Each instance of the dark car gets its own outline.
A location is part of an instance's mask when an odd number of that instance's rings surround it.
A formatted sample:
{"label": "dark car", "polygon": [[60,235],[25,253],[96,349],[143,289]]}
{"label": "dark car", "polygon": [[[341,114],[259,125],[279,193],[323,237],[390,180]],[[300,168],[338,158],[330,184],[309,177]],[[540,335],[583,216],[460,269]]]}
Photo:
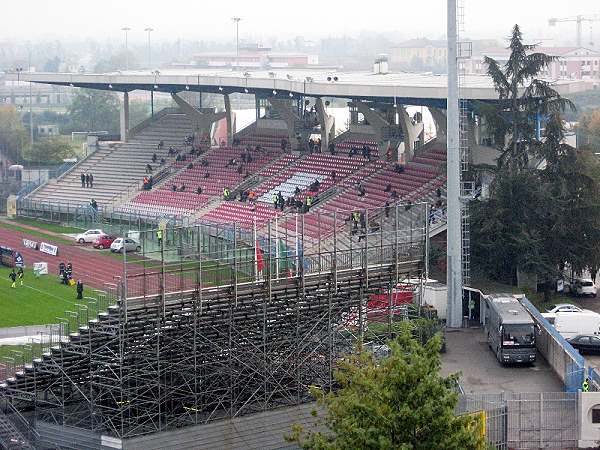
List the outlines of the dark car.
{"label": "dark car", "polygon": [[576,349],[582,354],[586,353],[589,354],[600,354],[600,337],[592,335],[578,335],[568,340],[572,346]]}
{"label": "dark car", "polygon": [[102,235],[95,240],[93,244],[94,249],[95,248],[102,249],[108,249],[117,237],[113,236],[107,235]]}

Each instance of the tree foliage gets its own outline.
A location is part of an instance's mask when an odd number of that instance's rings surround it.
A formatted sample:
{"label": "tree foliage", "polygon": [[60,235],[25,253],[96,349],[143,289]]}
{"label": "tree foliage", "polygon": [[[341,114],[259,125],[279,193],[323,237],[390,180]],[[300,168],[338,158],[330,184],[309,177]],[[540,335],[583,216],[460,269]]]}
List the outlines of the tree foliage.
{"label": "tree foliage", "polygon": [[[600,265],[600,165],[588,149],[576,149],[565,143],[565,131],[561,113],[572,106],[547,84],[534,78],[551,59],[542,54],[532,53],[534,46],[522,45],[520,29],[515,25],[511,42],[511,57],[502,70],[494,60],[488,59],[489,71],[500,97],[509,101],[496,106],[486,106],[486,115],[497,140],[507,136],[507,146],[500,148],[502,153],[488,199],[472,205],[473,254],[474,264],[488,276],[506,281],[515,281],[517,269],[537,274],[541,281],[545,281],[548,295],[551,282],[561,275],[567,264],[576,272]],[[536,136],[535,117],[540,111],[545,119],[545,128],[542,137]],[[534,167],[529,163],[534,159],[540,163]]]}
{"label": "tree foliage", "polygon": [[325,393],[317,389],[312,389],[320,406],[325,409],[325,416],[320,418],[319,427],[325,427],[327,431],[304,430],[296,424],[288,439],[299,444],[302,448],[317,450],[376,449],[380,450],[395,449],[459,449],[464,450],[485,448],[483,438],[476,432],[477,420],[470,416],[456,416],[454,412],[457,402],[457,395],[452,388],[456,382],[458,374],[443,378],[439,373],[441,364],[439,355],[441,340],[438,334],[423,346],[412,337],[410,329],[405,327],[395,341],[390,342],[391,355],[377,363],[371,354],[363,351],[342,361],[334,377],[340,388],[337,392]]}
{"label": "tree foliage", "polygon": [[28,145],[27,140],[27,133],[23,125],[19,112],[10,104],[5,106],[0,106],[0,152],[4,157],[13,162],[20,162],[23,149]]}
{"label": "tree foliage", "polygon": [[499,164],[513,170],[521,170],[529,165],[532,143],[536,136],[536,117],[558,113],[575,106],[570,101],[560,96],[549,82],[536,78],[556,57],[533,51],[537,46],[524,44],[521,31],[517,24],[513,28],[509,46],[511,56],[503,66],[492,58],[485,57],[484,61],[488,67],[488,74],[492,79],[501,101],[501,106],[481,104],[479,112],[485,117],[492,130],[501,153]]}
{"label": "tree foliage", "polygon": [[54,136],[37,140],[32,147],[27,148],[23,155],[25,161],[32,163],[43,164],[61,163],[64,159],[73,157],[75,154],[74,150],[68,137],[62,136]]}
{"label": "tree foliage", "polygon": [[107,131],[112,134],[119,132],[119,116],[120,104],[116,94],[104,91],[83,89],[74,97],[71,105],[68,111],[71,121],[73,130],[80,131]]}

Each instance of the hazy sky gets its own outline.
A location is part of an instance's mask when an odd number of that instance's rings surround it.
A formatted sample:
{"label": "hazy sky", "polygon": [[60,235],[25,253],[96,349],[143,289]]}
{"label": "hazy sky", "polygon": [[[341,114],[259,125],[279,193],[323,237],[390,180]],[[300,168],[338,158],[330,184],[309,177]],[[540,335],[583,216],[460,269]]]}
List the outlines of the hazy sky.
{"label": "hazy sky", "polygon": [[[143,29],[149,26],[156,28],[152,39],[227,39],[233,36],[232,15],[243,17],[240,27],[240,38],[263,39],[274,35],[283,39],[299,35],[310,37],[349,35],[362,30],[398,33],[405,37],[419,36],[442,37],[445,32],[446,0],[277,0],[35,0],[1,0],[0,5],[0,40],[16,41],[29,38],[121,38],[120,27],[131,26],[130,40],[134,42],[146,39]],[[547,18],[554,16],[561,17],[579,14],[600,14],[600,0],[464,0],[466,33],[473,38],[505,36],[514,23],[519,23],[530,38],[558,37],[574,39],[575,23],[560,24],[553,29],[547,26]],[[588,23],[584,27],[584,42],[589,40],[590,29]],[[594,26],[600,33],[600,21]]]}

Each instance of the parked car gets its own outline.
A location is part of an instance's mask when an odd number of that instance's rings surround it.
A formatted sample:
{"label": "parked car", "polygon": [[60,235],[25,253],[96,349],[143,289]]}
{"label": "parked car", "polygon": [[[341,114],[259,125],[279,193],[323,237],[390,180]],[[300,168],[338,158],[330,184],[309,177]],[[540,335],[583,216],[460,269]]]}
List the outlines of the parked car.
{"label": "parked car", "polygon": [[572,346],[576,349],[582,354],[586,353],[589,354],[600,354],[600,337],[592,335],[579,335],[568,340]]}
{"label": "parked car", "polygon": [[552,308],[547,310],[548,313],[567,312],[581,312],[584,310],[573,304],[560,303],[562,304],[557,304]]}
{"label": "parked car", "polygon": [[94,242],[99,236],[105,235],[105,233],[100,229],[91,229],[79,234],[75,237],[75,241],[81,244]]}
{"label": "parked car", "polygon": [[590,279],[577,278],[571,286],[571,290],[574,295],[578,297],[581,296],[588,296],[597,297],[597,290],[595,285],[593,281]]}
{"label": "parked car", "polygon": [[116,239],[116,236],[102,235],[101,235],[94,241],[93,246],[94,248],[101,249],[108,249]]}
{"label": "parked car", "polygon": [[111,252],[123,252],[124,250],[128,252],[135,251],[140,251],[141,247],[138,242],[130,238],[116,238],[110,247]]}

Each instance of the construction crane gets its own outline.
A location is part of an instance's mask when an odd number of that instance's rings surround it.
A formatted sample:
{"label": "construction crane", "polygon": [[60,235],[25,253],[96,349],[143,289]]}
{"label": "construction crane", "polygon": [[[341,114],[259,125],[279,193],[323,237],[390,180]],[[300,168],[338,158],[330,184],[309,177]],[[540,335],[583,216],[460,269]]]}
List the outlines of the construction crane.
{"label": "construction crane", "polygon": [[579,15],[570,17],[560,18],[549,18],[549,26],[556,26],[557,23],[562,22],[576,22],[576,37],[577,47],[582,47],[582,30],[584,22],[591,22],[589,23],[600,21],[600,17],[599,13],[594,15]]}

